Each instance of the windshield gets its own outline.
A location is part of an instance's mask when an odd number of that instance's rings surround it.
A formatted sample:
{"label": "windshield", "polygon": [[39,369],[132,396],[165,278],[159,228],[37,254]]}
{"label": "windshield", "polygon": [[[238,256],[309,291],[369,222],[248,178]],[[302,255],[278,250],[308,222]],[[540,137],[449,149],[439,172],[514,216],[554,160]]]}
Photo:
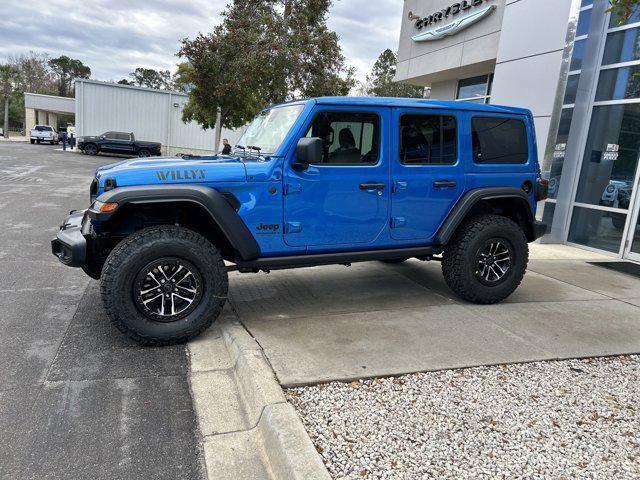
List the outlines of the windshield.
{"label": "windshield", "polygon": [[304,107],[304,104],[297,104],[278,107],[263,111],[254,119],[238,142],[237,147],[241,149],[245,149],[248,153],[251,151],[258,152],[263,155],[275,153],[278,149],[300,114]]}

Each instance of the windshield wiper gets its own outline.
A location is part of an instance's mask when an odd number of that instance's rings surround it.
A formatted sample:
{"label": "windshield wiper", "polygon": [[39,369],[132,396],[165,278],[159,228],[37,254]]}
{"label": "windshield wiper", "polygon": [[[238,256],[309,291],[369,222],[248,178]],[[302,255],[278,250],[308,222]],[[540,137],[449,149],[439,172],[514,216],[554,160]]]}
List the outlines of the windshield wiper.
{"label": "windshield wiper", "polygon": [[261,147],[255,146],[247,146],[248,149],[257,151],[259,154],[261,151]]}

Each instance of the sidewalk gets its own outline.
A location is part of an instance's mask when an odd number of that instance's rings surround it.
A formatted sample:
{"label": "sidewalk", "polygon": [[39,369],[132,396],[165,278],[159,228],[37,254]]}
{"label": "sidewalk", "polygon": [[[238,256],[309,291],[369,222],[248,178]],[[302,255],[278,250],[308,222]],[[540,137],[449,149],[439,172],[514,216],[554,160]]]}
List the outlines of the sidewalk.
{"label": "sidewalk", "polygon": [[388,265],[375,262],[358,264],[351,267],[321,267],[254,275],[233,274],[230,279],[231,302],[241,321],[263,348],[281,383],[285,387],[337,380],[348,380],[461,367],[633,353],[640,351],[640,279],[590,264],[586,260],[612,260],[604,256],[565,246],[533,244],[529,272],[519,289],[502,304],[483,306],[469,304],[455,297],[445,284],[438,263],[412,260],[400,265]]}

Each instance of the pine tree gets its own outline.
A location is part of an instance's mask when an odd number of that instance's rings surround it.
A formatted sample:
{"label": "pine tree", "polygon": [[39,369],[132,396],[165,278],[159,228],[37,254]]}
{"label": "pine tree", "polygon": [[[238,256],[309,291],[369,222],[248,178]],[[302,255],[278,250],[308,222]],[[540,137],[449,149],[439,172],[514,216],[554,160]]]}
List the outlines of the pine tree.
{"label": "pine tree", "polygon": [[395,82],[394,79],[396,73],[397,57],[395,53],[389,49],[385,49],[380,55],[374,65],[371,72],[366,78],[365,94],[380,97],[399,97],[422,98],[424,94],[424,88],[416,86]]}

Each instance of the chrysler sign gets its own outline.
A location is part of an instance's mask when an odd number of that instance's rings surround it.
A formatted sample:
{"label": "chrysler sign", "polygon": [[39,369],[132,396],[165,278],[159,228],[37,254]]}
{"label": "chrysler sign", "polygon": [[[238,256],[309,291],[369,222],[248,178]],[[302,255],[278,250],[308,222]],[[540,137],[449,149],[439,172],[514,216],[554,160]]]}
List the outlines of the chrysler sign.
{"label": "chrysler sign", "polygon": [[[412,36],[412,39],[417,42],[430,41],[437,40],[456,33],[472,25],[490,14],[497,8],[496,5],[487,5],[488,0],[463,0],[465,1],[455,3],[450,6],[430,15],[417,19],[415,26],[420,32]],[[416,17],[410,12],[410,18],[415,19]]]}

